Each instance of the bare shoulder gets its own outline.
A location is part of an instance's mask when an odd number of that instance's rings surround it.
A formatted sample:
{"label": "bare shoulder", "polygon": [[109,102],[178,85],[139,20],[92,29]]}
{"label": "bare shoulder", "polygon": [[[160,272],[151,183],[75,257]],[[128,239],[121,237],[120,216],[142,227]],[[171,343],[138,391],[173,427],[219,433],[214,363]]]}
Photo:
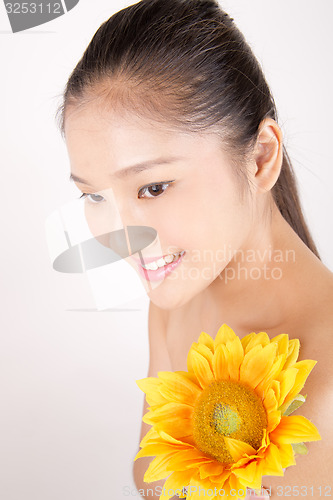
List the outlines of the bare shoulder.
{"label": "bare shoulder", "polygon": [[333,343],[333,274],[329,270],[325,268],[327,272],[314,283],[313,288],[309,294],[309,300],[303,304],[303,310],[299,310],[299,317],[295,331],[296,335],[300,340],[300,353],[299,360],[306,359],[312,359],[318,361],[309,377],[305,387],[306,392],[309,394],[309,400],[304,407],[308,417],[316,416],[320,421],[331,442],[333,441],[333,429],[331,425],[327,425],[329,421],[333,418],[333,365],[332,361]]}
{"label": "bare shoulder", "polygon": [[333,273],[326,268],[325,271],[318,276],[313,278],[313,285],[308,293],[308,301],[304,305],[304,310],[301,318],[307,331],[306,334],[312,342],[317,344],[321,352],[326,355],[333,347]]}
{"label": "bare shoulder", "polygon": [[333,317],[333,273],[329,269],[325,268],[324,272],[320,275],[318,280],[317,287],[314,288],[317,294],[317,300],[319,305],[319,309],[323,316],[323,320],[331,320]]}

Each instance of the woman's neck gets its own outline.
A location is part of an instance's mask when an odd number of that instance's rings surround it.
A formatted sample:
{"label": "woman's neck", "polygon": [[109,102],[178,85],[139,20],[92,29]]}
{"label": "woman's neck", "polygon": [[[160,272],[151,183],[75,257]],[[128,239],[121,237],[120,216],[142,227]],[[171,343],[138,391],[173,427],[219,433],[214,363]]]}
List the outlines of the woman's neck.
{"label": "woman's neck", "polygon": [[[256,330],[268,330],[272,331],[292,321],[293,315],[298,314],[298,309],[307,288],[313,286],[313,276],[327,271],[325,267],[300,239],[282,216],[276,206],[274,206],[270,223],[260,227],[260,233],[252,234],[246,244],[234,256],[230,263],[217,279],[206,289],[203,303],[211,309],[211,303],[215,303],[218,317],[223,316],[225,322],[237,330],[239,334],[246,333]],[[202,314],[208,314],[205,305],[202,310]]]}

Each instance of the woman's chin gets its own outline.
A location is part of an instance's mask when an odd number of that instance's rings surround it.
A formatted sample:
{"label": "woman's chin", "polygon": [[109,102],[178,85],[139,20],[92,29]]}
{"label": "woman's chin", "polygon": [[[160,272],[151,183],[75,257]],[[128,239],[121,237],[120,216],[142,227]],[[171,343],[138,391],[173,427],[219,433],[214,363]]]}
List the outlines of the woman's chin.
{"label": "woman's chin", "polygon": [[163,290],[163,284],[151,290],[148,294],[148,296],[153,304],[160,308],[164,310],[171,310],[176,309],[184,305],[190,301],[192,297],[188,297],[185,293],[177,293],[175,289],[171,292],[166,286]]}

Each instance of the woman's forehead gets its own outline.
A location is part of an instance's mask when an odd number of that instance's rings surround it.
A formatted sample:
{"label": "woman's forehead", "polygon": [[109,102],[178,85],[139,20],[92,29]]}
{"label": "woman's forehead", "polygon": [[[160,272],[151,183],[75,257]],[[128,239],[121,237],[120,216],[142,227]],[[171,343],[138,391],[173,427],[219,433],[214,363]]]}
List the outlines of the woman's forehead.
{"label": "woman's forehead", "polygon": [[103,108],[93,103],[88,105],[67,109],[65,123],[65,138],[68,146],[83,142],[95,148],[119,148],[126,152],[142,151],[146,153],[157,154],[161,151],[180,150],[191,152],[204,146],[205,150],[221,147],[221,138],[216,134],[208,131],[202,132],[195,132],[173,127],[169,124],[153,121],[129,111],[117,111]]}

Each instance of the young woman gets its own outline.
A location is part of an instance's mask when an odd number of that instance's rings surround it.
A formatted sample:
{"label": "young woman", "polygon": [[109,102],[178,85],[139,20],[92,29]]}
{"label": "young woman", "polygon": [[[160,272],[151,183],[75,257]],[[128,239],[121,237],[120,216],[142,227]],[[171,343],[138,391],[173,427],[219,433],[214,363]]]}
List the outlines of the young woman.
{"label": "young woman", "polygon": [[[61,115],[62,127],[69,153],[73,178],[94,210],[104,206],[111,188],[124,225],[150,226],[156,229],[162,251],[153,245],[146,250],[141,274],[148,281],[159,283],[150,290],[149,329],[150,353],[149,377],[163,370],[186,370],[187,351],[203,330],[214,336],[221,324],[226,322],[241,337],[252,331],[265,331],[272,337],[283,332],[301,341],[300,359],[319,360],[306,386],[308,399],[301,412],[318,426],[323,441],[309,444],[309,455],[298,457],[297,466],[287,470],[284,477],[267,477],[263,485],[272,489],[272,498],[288,496],[302,492],[309,496],[319,497],[319,490],[333,495],[331,479],[333,471],[332,437],[333,391],[331,354],[333,346],[333,274],[322,264],[303,217],[292,170],[278,124],[274,101],[257,60],[231,18],[212,0],[143,0],[114,15],[99,28],[67,83]],[[150,460],[142,458],[135,463],[134,474],[138,489],[154,488],[157,484],[144,485],[143,476]],[[147,432],[149,426],[142,424],[142,436]]]}

